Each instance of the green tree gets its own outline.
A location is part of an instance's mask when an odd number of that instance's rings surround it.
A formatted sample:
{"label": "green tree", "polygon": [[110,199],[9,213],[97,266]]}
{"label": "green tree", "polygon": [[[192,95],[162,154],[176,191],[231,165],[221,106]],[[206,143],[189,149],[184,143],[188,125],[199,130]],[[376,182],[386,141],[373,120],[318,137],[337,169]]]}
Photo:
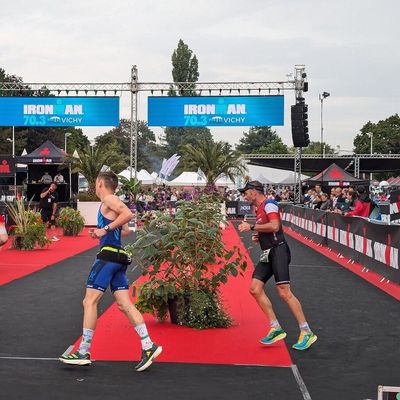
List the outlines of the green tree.
{"label": "green tree", "polygon": [[398,114],[391,116],[384,120],[382,120],[377,123],[367,122],[361,129],[359,134],[355,138],[353,143],[354,145],[354,152],[358,154],[370,154],[371,148],[371,138],[369,133],[372,133],[373,152],[383,154],[400,154],[400,118]]}
{"label": "green tree", "polygon": [[118,148],[115,143],[110,144],[93,146],[88,145],[84,148],[81,148],[78,152],[79,158],[71,158],[73,162],[72,169],[73,174],[78,172],[85,176],[88,182],[89,186],[88,192],[90,196],[95,196],[95,187],[96,179],[102,168],[106,166],[115,171],[120,170],[120,156]]}
{"label": "green tree", "polygon": [[[182,39],[180,39],[177,47],[174,51],[171,58],[173,68],[172,71],[173,82],[197,82],[199,77],[198,64],[198,60],[196,56],[186,43],[184,43]],[[197,95],[195,91],[195,83],[189,88],[192,90],[183,90],[179,89],[177,93],[181,96],[190,96]],[[170,94],[172,95],[176,93],[174,88],[171,86]]]}
{"label": "green tree", "polygon": [[[162,155],[162,151],[160,147],[156,142],[156,138],[154,132],[148,127],[146,122],[142,121],[138,121],[138,161],[137,159],[138,170],[145,169],[150,172],[159,170],[161,166]],[[121,118],[119,126],[111,130],[96,138],[96,143],[101,146],[106,146],[114,141],[118,147],[124,165],[123,169],[129,166],[130,158],[130,120]]]}
{"label": "green tree", "polygon": [[216,180],[223,176],[227,176],[233,181],[236,175],[241,175],[246,171],[246,167],[242,164],[240,159],[241,155],[237,150],[231,150],[227,144],[221,141],[217,142],[208,139],[204,139],[195,145],[189,144],[183,146],[183,164],[186,170],[197,171],[199,167],[203,172],[206,178],[207,184],[215,184]]}
{"label": "green tree", "polygon": [[[168,94],[170,96],[197,96],[195,89],[196,87],[195,82],[197,82],[199,77],[198,60],[189,46],[180,39],[177,46],[172,55],[172,76],[174,82],[193,82],[193,85],[189,86],[189,90],[182,90],[172,85]],[[164,134],[161,138],[163,146],[163,157],[168,158],[175,153],[180,152],[182,146],[189,144],[194,144],[199,142],[199,140],[205,139],[212,140],[212,136],[210,130],[206,127],[168,127],[164,130]]]}
{"label": "green tree", "polygon": [[[69,151],[85,146],[89,143],[88,139],[83,133],[81,129],[76,129],[72,127],[15,127],[15,154],[20,155],[25,148],[29,154],[47,140],[51,141],[57,146],[64,149],[65,132],[69,132],[73,134],[67,140]],[[24,84],[22,78],[15,75],[7,74],[4,69],[0,68],[0,82],[11,82],[20,86],[20,91],[0,91],[0,96],[19,96],[24,96],[28,97],[33,96],[37,97],[46,96],[52,96],[50,92],[44,87],[39,90],[32,90],[29,86]],[[12,150],[12,145],[7,139],[12,139],[12,127],[0,127],[0,154],[11,154]]]}
{"label": "green tree", "polygon": [[248,133],[244,132],[244,136],[240,139],[239,143],[236,147],[237,150],[245,154],[259,153],[261,148],[269,146],[275,140],[275,145],[281,141],[279,135],[268,126],[264,126],[262,127],[251,127]]}
{"label": "green tree", "polygon": [[255,153],[266,154],[288,154],[289,150],[287,145],[283,143],[282,139],[279,137],[271,140],[271,141],[268,145],[264,146],[263,146]]}
{"label": "green tree", "polygon": [[[302,154],[321,154],[321,142],[319,141],[312,141],[308,146],[302,149]],[[333,147],[328,144],[324,142],[323,144],[326,148],[324,150],[325,154],[337,154],[337,152]]]}

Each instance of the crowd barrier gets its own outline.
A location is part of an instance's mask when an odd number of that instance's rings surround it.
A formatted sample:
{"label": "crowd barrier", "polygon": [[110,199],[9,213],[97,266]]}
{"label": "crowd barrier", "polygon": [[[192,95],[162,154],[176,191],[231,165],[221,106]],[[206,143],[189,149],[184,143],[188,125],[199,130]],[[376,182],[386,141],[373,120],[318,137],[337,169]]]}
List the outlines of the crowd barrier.
{"label": "crowd barrier", "polygon": [[400,284],[399,258],[400,250],[400,225],[391,225],[372,222],[367,219],[356,217],[346,217],[341,215],[288,204],[280,204],[280,208],[283,224],[318,244],[325,245],[346,257],[378,273],[383,277]]}
{"label": "crowd barrier", "polygon": [[390,221],[392,222],[396,222],[400,223],[400,190],[395,190],[390,193]]}

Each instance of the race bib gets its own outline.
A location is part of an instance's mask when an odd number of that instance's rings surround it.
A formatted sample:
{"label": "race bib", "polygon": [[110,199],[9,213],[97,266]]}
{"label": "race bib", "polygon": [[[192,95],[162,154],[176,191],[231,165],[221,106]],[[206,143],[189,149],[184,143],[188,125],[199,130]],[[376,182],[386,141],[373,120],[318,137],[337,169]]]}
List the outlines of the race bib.
{"label": "race bib", "polygon": [[269,256],[271,249],[268,249],[263,251],[260,257],[260,262],[267,263],[269,262]]}

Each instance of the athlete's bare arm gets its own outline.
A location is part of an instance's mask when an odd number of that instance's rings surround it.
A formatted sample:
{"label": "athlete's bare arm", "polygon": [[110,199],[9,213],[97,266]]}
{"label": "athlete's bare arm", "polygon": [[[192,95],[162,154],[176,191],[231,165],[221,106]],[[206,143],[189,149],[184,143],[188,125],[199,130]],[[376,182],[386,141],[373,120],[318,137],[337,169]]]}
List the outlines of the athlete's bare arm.
{"label": "athlete's bare arm", "polygon": [[[108,210],[103,214],[106,218],[109,211],[113,212],[117,217],[109,224],[110,230],[113,230],[128,223],[133,217],[132,212],[128,208],[117,196],[113,195],[107,195],[103,200],[103,205]],[[104,228],[99,229],[95,229],[93,233],[94,237],[100,237],[105,236],[106,232]]]}
{"label": "athlete's bare arm", "polygon": [[129,229],[128,224],[124,224],[122,227],[122,229],[121,233],[122,237],[124,237],[128,236],[132,234],[132,230]]}
{"label": "athlete's bare arm", "polygon": [[[280,223],[279,219],[272,219],[271,221],[265,224],[256,224],[254,227],[254,231],[258,232],[271,233],[276,232],[278,231],[280,227]],[[242,222],[239,226],[238,228],[240,232],[244,232],[252,230],[251,229],[251,224],[250,224],[246,222]]]}

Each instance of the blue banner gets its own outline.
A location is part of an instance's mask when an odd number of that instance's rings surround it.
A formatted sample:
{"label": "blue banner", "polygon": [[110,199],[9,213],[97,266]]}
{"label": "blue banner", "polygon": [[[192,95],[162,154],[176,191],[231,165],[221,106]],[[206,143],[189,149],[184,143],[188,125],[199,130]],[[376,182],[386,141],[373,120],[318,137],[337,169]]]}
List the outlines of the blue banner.
{"label": "blue banner", "polygon": [[0,126],[43,126],[47,127],[74,126],[119,126],[119,97],[0,97]]}
{"label": "blue banner", "polygon": [[284,96],[281,95],[277,96],[212,96],[190,97],[148,97],[148,126],[179,127],[214,126],[276,126],[284,124]]}

